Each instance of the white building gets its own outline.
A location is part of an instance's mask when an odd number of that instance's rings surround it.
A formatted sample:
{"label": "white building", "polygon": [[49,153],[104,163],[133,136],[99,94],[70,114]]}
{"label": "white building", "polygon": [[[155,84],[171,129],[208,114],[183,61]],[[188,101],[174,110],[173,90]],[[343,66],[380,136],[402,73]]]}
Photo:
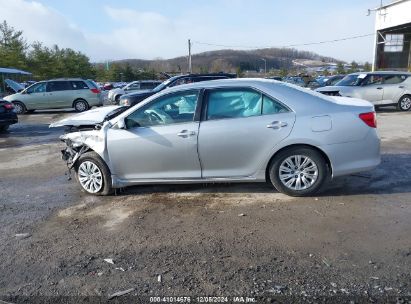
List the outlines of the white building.
{"label": "white building", "polygon": [[411,50],[410,46],[411,34],[411,0],[397,0],[377,8],[372,11],[376,11],[376,17],[375,28],[376,32],[375,41],[374,53],[373,70],[396,70],[411,71]]}

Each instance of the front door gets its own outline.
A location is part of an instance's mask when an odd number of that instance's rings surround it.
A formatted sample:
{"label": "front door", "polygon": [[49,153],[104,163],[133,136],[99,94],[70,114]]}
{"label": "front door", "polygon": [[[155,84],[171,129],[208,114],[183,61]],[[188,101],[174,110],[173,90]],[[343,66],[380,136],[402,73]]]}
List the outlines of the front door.
{"label": "front door", "polygon": [[23,93],[21,99],[22,97],[22,102],[26,105],[27,109],[42,109],[46,108],[47,104],[47,95],[46,89],[47,83],[45,82],[41,82],[34,84],[28,88]]}
{"label": "front door", "polygon": [[183,179],[194,179],[201,178],[201,168],[197,151],[197,141],[199,122],[193,120],[198,98],[198,90],[191,90],[185,92],[173,93],[160,97],[141,107],[131,114],[125,119],[126,129],[120,129],[110,128],[107,134],[107,147],[112,167],[112,173],[121,179],[132,181],[151,179],[168,179],[172,180]]}
{"label": "front door", "polygon": [[365,78],[360,87],[358,87],[359,97],[366,100],[371,102],[374,104],[380,104],[382,101],[384,92],[383,79],[382,75],[369,74],[366,78]]}
{"label": "front door", "polygon": [[295,121],[295,113],[278,101],[251,89],[234,88],[236,89],[217,89],[206,92],[207,103],[204,118],[200,125],[199,136],[199,154],[202,166],[202,178],[249,177],[255,175],[272,152],[275,146],[290,134]]}

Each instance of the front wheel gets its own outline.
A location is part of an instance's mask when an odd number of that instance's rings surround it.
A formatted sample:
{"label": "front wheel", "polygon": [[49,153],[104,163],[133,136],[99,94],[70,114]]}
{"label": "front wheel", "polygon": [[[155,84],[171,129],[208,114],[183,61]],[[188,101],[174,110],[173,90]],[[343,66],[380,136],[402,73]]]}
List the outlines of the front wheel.
{"label": "front wheel", "polygon": [[301,147],[296,147],[285,150],[279,153],[274,159],[269,169],[269,174],[271,182],[278,191],[291,196],[310,196],[317,192],[323,185],[328,173],[326,162],[321,154],[317,151],[313,149]]}
{"label": "front wheel", "polygon": [[411,108],[411,96],[409,95],[405,95],[399,100],[398,105],[399,110],[404,111],[409,111]]}
{"label": "front wheel", "polygon": [[76,174],[76,178],[80,185],[82,190],[90,194],[97,195],[109,195],[112,191],[111,175],[109,169],[105,163],[96,152],[87,152],[82,155],[76,163],[75,170]]}

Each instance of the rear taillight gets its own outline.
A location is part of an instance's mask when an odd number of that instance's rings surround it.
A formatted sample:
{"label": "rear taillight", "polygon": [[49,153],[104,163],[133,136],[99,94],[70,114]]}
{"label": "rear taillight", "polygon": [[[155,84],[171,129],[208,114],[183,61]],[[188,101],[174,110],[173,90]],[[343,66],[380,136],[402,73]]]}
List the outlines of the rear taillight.
{"label": "rear taillight", "polygon": [[370,127],[375,128],[377,127],[376,114],[375,112],[369,112],[367,113],[363,113],[359,114],[359,118]]}
{"label": "rear taillight", "polygon": [[91,91],[92,92],[96,94],[100,93],[100,90],[96,88],[92,88]]}
{"label": "rear taillight", "polygon": [[5,109],[11,110],[15,108],[14,107],[13,104],[9,103],[7,103],[3,105]]}

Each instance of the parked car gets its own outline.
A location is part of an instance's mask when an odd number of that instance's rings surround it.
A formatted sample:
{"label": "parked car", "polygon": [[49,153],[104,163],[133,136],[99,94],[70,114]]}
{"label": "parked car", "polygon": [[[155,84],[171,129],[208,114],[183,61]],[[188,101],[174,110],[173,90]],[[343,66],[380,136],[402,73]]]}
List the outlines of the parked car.
{"label": "parked car", "polygon": [[150,91],[144,91],[128,94],[121,96],[119,104],[123,106],[132,106],[140,102],[146,98],[155,94],[165,89],[183,84],[193,83],[198,82],[210,80],[226,79],[231,78],[235,78],[236,76],[235,74],[221,73],[214,74],[192,74],[180,75],[172,77],[166,80]]}
{"label": "parked car", "polygon": [[93,81],[76,78],[69,79],[56,79],[38,82],[30,86],[19,93],[13,94],[6,97],[4,99],[13,103],[17,114],[22,114],[26,112],[31,112],[35,110],[42,109],[74,108],[78,112],[86,111],[93,106],[98,106],[102,105],[101,91]]}
{"label": "parked car", "polygon": [[401,111],[409,111],[411,108],[411,73],[391,71],[378,71],[380,72],[359,73],[355,73],[347,75],[333,86],[330,86],[317,89],[316,91],[327,95],[352,97],[364,99],[373,103],[376,107],[396,105]]}
{"label": "parked car", "polygon": [[16,112],[15,113],[13,104],[5,100],[0,99],[0,132],[2,132],[6,131],[9,127],[9,126],[18,122],[18,118]]}
{"label": "parked car", "polygon": [[330,76],[326,76],[320,77],[316,79],[317,83],[319,83],[319,87],[332,86],[336,84],[338,82],[346,76],[344,75],[334,75]]}
{"label": "parked car", "polygon": [[[180,86],[165,90],[150,97],[141,103],[123,111],[124,107],[111,106],[88,111],[52,124],[51,127],[68,126],[77,130],[60,137],[68,145],[62,153],[70,169],[74,168],[76,176],[82,189],[90,194],[107,195],[115,188],[142,184],[228,182],[271,182],[278,191],[294,196],[312,195],[320,189],[328,178],[350,174],[375,168],[380,162],[380,142],[376,130],[376,117],[373,105],[366,101],[352,98],[328,97],[293,85],[265,79],[230,79],[203,82]],[[89,131],[92,125],[98,126]]]}
{"label": "parked car", "polygon": [[[0,98],[4,97],[8,95],[14,94],[22,91],[25,87],[21,84],[17,82],[10,79],[4,79],[4,83],[0,83],[1,85],[0,91],[1,90],[0,94]],[[3,86],[5,90],[3,93]]]}
{"label": "parked car", "polygon": [[154,80],[141,80],[139,81],[134,81],[126,85],[122,88],[117,88],[113,89],[108,92],[108,98],[110,102],[118,104],[121,96],[135,91],[141,91],[145,90],[150,91],[160,84],[161,82],[162,81]]}
{"label": "parked car", "polygon": [[301,75],[303,76],[292,76],[284,77],[282,81],[296,85],[301,87],[308,88],[313,90],[321,86],[320,85],[315,79],[314,80],[311,76],[305,75]]}

